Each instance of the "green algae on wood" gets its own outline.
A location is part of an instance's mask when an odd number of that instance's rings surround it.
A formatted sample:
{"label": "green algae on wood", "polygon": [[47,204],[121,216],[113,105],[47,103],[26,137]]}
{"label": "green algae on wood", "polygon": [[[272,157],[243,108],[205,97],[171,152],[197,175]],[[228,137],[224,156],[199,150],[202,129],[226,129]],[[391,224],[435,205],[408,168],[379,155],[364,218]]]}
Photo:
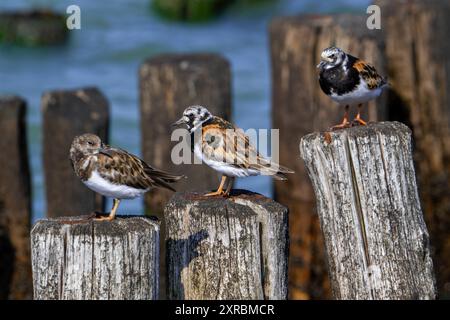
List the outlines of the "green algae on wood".
{"label": "green algae on wood", "polygon": [[154,11],[164,18],[172,20],[195,22],[200,22],[210,20],[222,13],[226,7],[235,1],[229,0],[152,0],[152,6]]}
{"label": "green algae on wood", "polygon": [[66,41],[68,34],[64,15],[47,10],[31,10],[27,11],[10,11],[0,13],[0,43],[4,43],[27,46],[36,46],[60,44]]}

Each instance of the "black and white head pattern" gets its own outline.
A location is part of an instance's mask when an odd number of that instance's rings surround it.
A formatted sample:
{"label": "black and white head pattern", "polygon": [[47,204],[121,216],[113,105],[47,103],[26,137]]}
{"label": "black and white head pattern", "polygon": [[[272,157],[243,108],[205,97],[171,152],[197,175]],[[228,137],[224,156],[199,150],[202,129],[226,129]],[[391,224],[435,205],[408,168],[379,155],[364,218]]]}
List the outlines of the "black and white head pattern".
{"label": "black and white head pattern", "polygon": [[193,132],[194,131],[201,126],[201,125],[212,117],[212,115],[206,108],[202,106],[197,105],[195,106],[191,106],[185,109],[183,113],[183,119],[188,128],[189,132]]}
{"label": "black and white head pattern", "polygon": [[327,69],[339,66],[346,60],[346,53],[342,50],[340,48],[334,47],[330,47],[323,50],[321,56],[321,61],[317,68],[326,69]]}

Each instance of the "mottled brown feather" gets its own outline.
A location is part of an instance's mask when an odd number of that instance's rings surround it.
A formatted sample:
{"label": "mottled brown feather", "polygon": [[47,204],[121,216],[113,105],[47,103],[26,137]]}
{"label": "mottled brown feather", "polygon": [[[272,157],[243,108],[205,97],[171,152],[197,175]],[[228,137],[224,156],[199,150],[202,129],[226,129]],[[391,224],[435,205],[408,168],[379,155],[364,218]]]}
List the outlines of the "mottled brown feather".
{"label": "mottled brown feather", "polygon": [[204,156],[210,159],[221,162],[226,162],[230,165],[243,169],[251,169],[259,171],[265,171],[274,175],[278,175],[276,178],[284,179],[283,173],[292,173],[293,171],[287,168],[279,166],[275,171],[276,164],[271,162],[267,159],[260,155],[256,148],[250,142],[249,137],[245,135],[243,130],[235,127],[230,123],[218,117],[214,117],[208,124],[204,125],[202,129],[202,144]]}
{"label": "mottled brown feather", "polygon": [[[147,164],[139,158],[121,149],[106,147],[105,150],[105,154],[99,154],[98,156],[97,170],[102,177],[111,181],[115,181],[115,183],[127,185],[139,189],[147,189],[153,187],[163,187],[175,191],[175,189],[168,184],[177,181],[183,177],[174,175],[155,169]],[[110,164],[110,170],[104,170],[106,164]]]}
{"label": "mottled brown feather", "polygon": [[86,182],[92,175],[92,171],[97,171],[101,177],[116,185],[124,185],[143,190],[147,190],[152,187],[163,187],[175,191],[169,184],[179,180],[184,176],[173,175],[169,173],[155,169],[147,164],[142,160],[124,150],[104,145],[98,136],[89,133],[75,137],[70,148],[70,158],[72,166],[76,174],[82,181]]}
{"label": "mottled brown feather", "polygon": [[182,178],[183,176],[174,175],[153,168],[137,157],[124,150],[105,146],[104,152],[91,156],[97,161],[92,161],[94,164],[94,169],[96,169],[100,176],[116,184],[125,185],[139,189],[146,189],[154,187],[163,187],[175,191],[175,189],[168,184],[176,181]]}
{"label": "mottled brown feather", "polygon": [[375,89],[380,87],[386,84],[386,79],[379,75],[375,68],[370,64],[362,60],[358,60],[353,64],[353,68],[354,68],[359,72],[361,76],[367,84],[369,89]]}
{"label": "mottled brown feather", "polygon": [[70,158],[72,167],[78,177],[83,181],[87,181],[91,175],[92,171],[94,168],[94,162],[92,158],[92,157],[87,156],[83,155],[80,151],[77,150],[72,148],[71,151],[71,156]]}

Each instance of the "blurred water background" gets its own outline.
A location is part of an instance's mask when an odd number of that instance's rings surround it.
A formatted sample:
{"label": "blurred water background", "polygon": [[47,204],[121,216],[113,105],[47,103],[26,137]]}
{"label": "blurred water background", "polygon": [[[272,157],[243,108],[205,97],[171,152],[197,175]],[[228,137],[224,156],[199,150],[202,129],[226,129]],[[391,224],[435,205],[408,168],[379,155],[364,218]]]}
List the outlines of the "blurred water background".
{"label": "blurred water background", "polygon": [[[90,0],[0,0],[0,10],[22,9],[34,7],[48,7],[64,13],[67,7],[73,3],[81,7],[81,30],[71,31],[69,43],[60,47],[34,48],[0,45],[0,94],[18,94],[28,101],[28,139],[33,188],[33,221],[45,216],[45,195],[41,157],[41,126],[40,101],[43,91],[57,89],[69,89],[85,86],[97,86],[108,98],[111,108],[110,144],[124,148],[140,156],[140,138],[138,76],[138,68],[143,60],[153,55],[168,52],[192,52],[203,51],[219,53],[231,61],[233,80],[233,120],[240,128],[271,128],[270,106],[271,102],[269,42],[267,30],[269,22],[273,16],[312,12],[357,12],[364,14],[370,0],[276,0],[257,5],[234,5],[217,19],[210,22],[197,24],[168,21],[160,18],[151,11],[150,0],[114,0],[110,1]],[[267,177],[254,177],[237,180],[237,187],[249,189],[271,197],[271,180]],[[119,211],[130,213],[144,212],[142,199],[123,201]],[[292,155],[297,156],[299,150],[293,150]]]}

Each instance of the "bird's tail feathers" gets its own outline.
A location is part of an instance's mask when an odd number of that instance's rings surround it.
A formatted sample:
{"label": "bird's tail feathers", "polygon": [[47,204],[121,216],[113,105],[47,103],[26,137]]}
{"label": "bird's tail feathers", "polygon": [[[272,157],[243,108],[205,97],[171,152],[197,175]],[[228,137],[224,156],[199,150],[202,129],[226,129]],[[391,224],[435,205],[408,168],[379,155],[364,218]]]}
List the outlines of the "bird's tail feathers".
{"label": "bird's tail feathers", "polygon": [[287,180],[287,178],[286,174],[290,174],[294,173],[294,171],[286,167],[273,163],[272,164],[268,163],[267,162],[267,166],[265,166],[263,170],[265,171],[275,179],[278,180]]}
{"label": "bird's tail feathers", "polygon": [[159,187],[162,187],[170,190],[174,192],[176,192],[176,189],[172,187],[169,183],[162,179],[158,178],[154,178],[154,180],[155,184]]}
{"label": "bird's tail feathers", "polygon": [[287,175],[285,174],[293,174],[294,172],[294,171],[286,167],[280,166],[279,165],[278,172],[272,177],[276,180],[287,180]]}
{"label": "bird's tail feathers", "polygon": [[177,191],[171,186],[170,187],[170,183],[174,183],[178,181],[183,178],[188,178],[184,175],[176,175],[160,170],[159,170],[152,168],[148,168],[146,171],[147,175],[153,180],[154,180],[157,185],[173,191]]}

